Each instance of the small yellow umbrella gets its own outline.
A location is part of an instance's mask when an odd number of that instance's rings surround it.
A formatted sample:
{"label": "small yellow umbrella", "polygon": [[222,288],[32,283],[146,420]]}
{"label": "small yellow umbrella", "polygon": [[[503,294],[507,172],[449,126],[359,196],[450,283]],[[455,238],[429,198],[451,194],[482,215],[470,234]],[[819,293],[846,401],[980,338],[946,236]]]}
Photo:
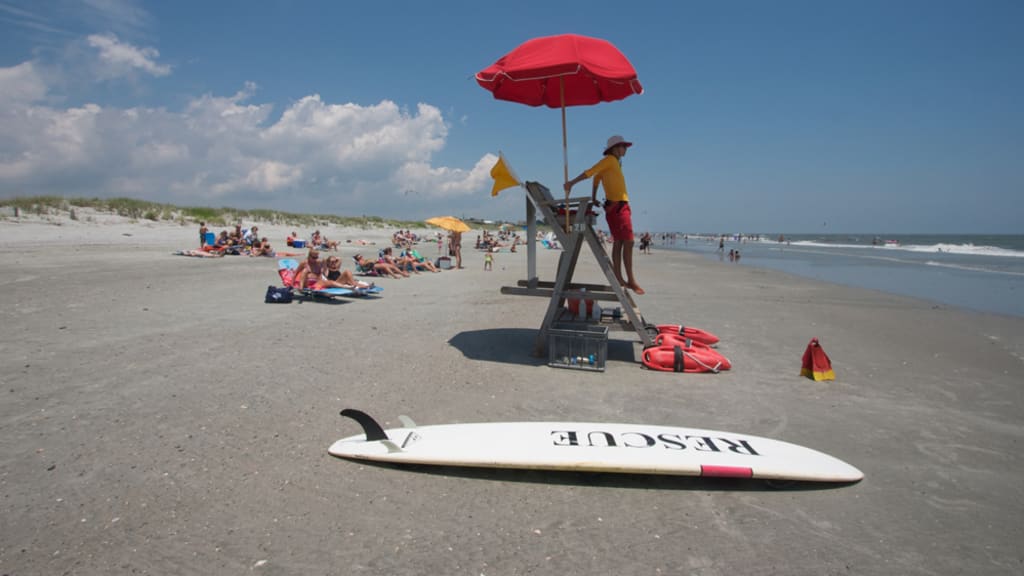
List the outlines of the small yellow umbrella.
{"label": "small yellow umbrella", "polygon": [[461,233],[470,231],[471,229],[468,225],[456,217],[450,216],[441,216],[425,220],[426,223],[437,226],[443,229]]}

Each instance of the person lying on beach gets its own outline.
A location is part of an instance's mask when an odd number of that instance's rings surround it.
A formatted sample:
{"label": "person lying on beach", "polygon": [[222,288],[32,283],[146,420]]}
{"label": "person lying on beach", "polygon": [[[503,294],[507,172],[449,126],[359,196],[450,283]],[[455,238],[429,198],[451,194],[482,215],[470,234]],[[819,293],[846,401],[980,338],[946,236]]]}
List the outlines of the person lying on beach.
{"label": "person lying on beach", "polygon": [[297,287],[304,288],[314,285],[320,279],[324,272],[323,264],[320,260],[318,251],[314,248],[310,248],[306,259],[300,263],[295,272],[295,280],[293,285]]}
{"label": "person lying on beach", "polygon": [[330,288],[334,287],[339,288],[362,289],[371,288],[373,284],[355,280],[351,271],[342,269],[340,257],[332,255],[326,259],[326,266],[320,279],[316,284],[316,289]]}
{"label": "person lying on beach", "polygon": [[379,275],[386,275],[395,278],[409,277],[409,275],[395,266],[379,260],[375,262],[367,259],[360,254],[353,256],[359,268],[359,271],[363,273],[371,273],[375,272]]}
{"label": "person lying on beach", "polygon": [[219,258],[225,255],[221,252],[206,250],[207,246],[203,249],[193,250],[181,250],[173,253],[176,255],[207,258]]}

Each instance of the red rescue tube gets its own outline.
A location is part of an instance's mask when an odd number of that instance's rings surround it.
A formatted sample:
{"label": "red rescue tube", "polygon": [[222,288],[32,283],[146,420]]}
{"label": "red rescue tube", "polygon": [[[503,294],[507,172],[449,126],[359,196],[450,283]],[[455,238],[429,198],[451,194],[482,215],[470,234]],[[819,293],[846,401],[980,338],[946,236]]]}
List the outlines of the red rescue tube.
{"label": "red rescue tube", "polygon": [[671,346],[678,345],[684,348],[696,347],[711,348],[708,344],[697,340],[693,340],[687,337],[671,333],[660,333],[655,336],[653,341],[655,346]]}
{"label": "red rescue tube", "polygon": [[731,363],[717,351],[706,346],[696,346],[686,347],[677,344],[651,347],[642,350],[642,362],[647,368],[660,371],[693,373],[716,372],[731,369]]}
{"label": "red rescue tube", "polygon": [[657,329],[659,333],[668,334],[673,334],[679,336],[683,336],[697,342],[712,346],[720,342],[718,337],[706,331],[696,328],[677,325],[657,325]]}

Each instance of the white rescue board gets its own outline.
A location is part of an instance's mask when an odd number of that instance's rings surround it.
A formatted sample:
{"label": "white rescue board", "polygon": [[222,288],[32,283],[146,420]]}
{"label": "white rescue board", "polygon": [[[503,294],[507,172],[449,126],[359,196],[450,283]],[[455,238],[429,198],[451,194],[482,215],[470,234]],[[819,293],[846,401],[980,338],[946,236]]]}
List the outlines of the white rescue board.
{"label": "white rescue board", "polygon": [[340,458],[404,464],[545,470],[602,472],[825,482],[856,482],[863,478],[862,471],[836,458],[809,448],[781,441],[739,433],[679,427],[638,424],[584,422],[499,422],[417,426],[403,416],[404,427],[385,430],[369,416],[357,410],[347,409],[340,414],[355,419],[363,426],[364,433],[339,440],[329,447],[329,453]]}

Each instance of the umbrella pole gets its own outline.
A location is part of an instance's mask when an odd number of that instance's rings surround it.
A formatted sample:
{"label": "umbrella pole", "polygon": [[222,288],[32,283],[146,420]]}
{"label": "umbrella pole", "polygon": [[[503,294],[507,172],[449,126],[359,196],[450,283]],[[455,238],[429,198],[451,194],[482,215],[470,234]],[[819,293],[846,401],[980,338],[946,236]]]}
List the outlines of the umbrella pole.
{"label": "umbrella pole", "polygon": [[[569,183],[568,172],[567,147],[566,112],[564,90],[564,77],[559,76],[561,108],[562,134],[563,138],[563,168],[564,178],[563,183]],[[565,231],[569,232],[570,221],[569,198],[569,192],[565,191],[565,212],[566,216]]]}

